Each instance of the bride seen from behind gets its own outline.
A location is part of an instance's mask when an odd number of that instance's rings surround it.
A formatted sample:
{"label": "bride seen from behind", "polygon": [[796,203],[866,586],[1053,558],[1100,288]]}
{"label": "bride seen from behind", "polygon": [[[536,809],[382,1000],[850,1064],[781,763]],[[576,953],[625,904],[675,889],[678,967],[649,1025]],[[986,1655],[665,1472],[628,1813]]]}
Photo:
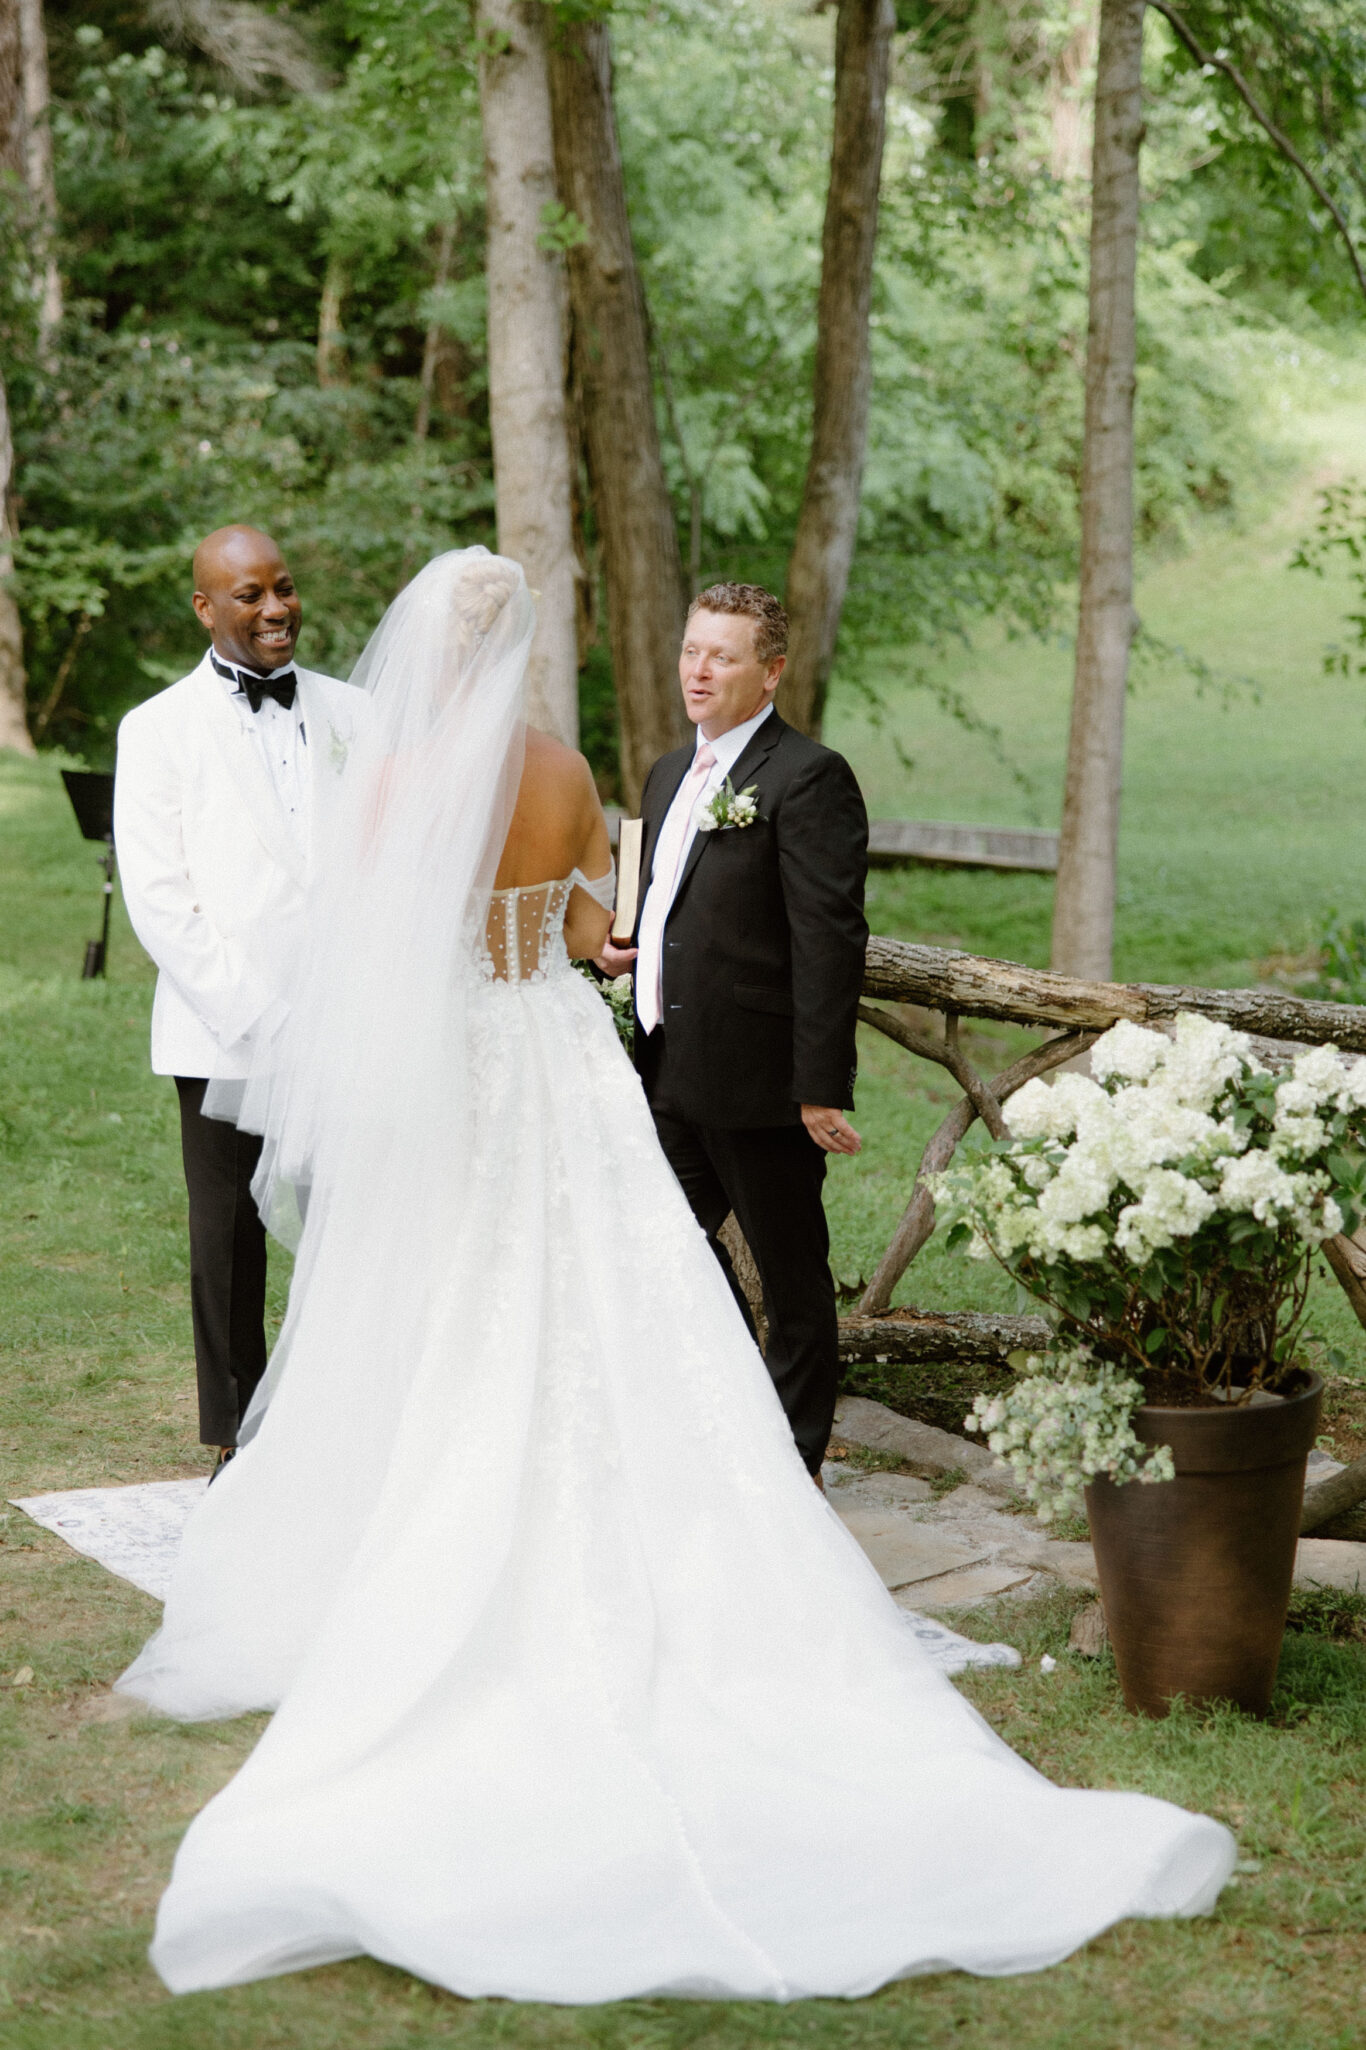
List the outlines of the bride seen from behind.
{"label": "bride seen from behind", "polygon": [[518,566],[470,549],[431,562],[388,612],[357,670],[372,699],[332,817],[290,1010],[258,1046],[239,1116],[265,1135],[259,1200],[274,1215],[294,1179],[311,1189],[286,1323],[235,1459],[192,1518],[160,1631],[119,1684],[154,1707],[186,1719],[276,1710],[248,1763],[189,1827],[159,1913],[153,1961],[175,1991],[225,1985],[367,1952],[462,1994],[582,2003],[666,1993],[779,2000],[868,1993],[892,1978],[951,1967],[998,1975],[1054,1963],[1120,1918],[1208,1912],[1233,1867],[1233,1840],[1219,1824],[1142,1796],[1056,1789],[1014,1755],[926,1658],[869,1564],[809,1481],[763,1363],[668,1165],[606,1007],[568,958],[600,946],[607,920],[607,838],[585,763],[524,725],[523,681],[535,612]]}

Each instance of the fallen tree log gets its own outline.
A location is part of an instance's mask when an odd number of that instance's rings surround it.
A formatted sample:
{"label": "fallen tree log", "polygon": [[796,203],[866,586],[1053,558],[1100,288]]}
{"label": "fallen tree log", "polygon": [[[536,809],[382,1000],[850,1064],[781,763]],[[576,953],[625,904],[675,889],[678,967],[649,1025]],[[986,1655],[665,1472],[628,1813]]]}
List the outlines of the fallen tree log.
{"label": "fallen tree log", "polygon": [[1346,1051],[1366,1052],[1366,1007],[1317,1001],[1259,989],[1214,990],[1199,987],[1088,982],[1003,961],[873,935],[867,945],[864,995],[1002,1022],[1096,1031],[1123,1019],[1152,1025],[1187,1010],[1264,1038],[1307,1044],[1333,1043]]}
{"label": "fallen tree log", "polygon": [[853,1364],[952,1364],[1006,1366],[1012,1351],[1042,1351],[1053,1341],[1051,1329],[1042,1317],[968,1313],[932,1313],[906,1308],[878,1316],[852,1315],[839,1320],[839,1350],[841,1361]]}

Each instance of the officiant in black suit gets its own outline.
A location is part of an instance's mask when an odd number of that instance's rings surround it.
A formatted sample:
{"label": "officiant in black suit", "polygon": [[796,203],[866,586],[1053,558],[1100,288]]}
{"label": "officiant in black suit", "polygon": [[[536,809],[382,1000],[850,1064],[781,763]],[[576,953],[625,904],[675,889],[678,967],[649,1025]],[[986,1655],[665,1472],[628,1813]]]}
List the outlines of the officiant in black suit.
{"label": "officiant in black suit", "polygon": [[822,1196],[827,1154],[855,1154],[862,1142],[844,1113],[853,1108],[856,1017],[864,970],[867,816],[857,783],[844,758],[787,725],[772,703],[786,660],[788,621],[780,601],[759,586],[728,583],[708,587],[692,602],[680,655],[680,681],[695,740],[654,764],[643,794],[642,900],[634,953],[609,946],[598,965],[616,975],[634,959],[637,1015],[636,1057],[662,1146],[752,1328],[749,1309],[718,1233],[732,1209],[759,1269],[769,1330],[767,1364],[807,1468],[817,1476],[830,1435],[837,1389],[837,1314]]}

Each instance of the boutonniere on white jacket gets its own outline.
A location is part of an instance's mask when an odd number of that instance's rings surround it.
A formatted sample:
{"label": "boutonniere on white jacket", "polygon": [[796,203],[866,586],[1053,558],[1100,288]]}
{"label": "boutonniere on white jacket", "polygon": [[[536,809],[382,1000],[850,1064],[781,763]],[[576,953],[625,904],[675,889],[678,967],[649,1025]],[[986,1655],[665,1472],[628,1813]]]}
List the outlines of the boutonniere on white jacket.
{"label": "boutonniere on white jacket", "polygon": [[708,832],[720,829],[743,828],[752,825],[758,817],[757,785],[751,785],[738,794],[728,776],[711,796],[700,804],[696,817],[697,831]]}
{"label": "boutonniere on white jacket", "polygon": [[328,725],[328,759],[329,765],[335,774],[340,775],[344,769],[350,752],[350,738],[339,731],[336,725],[329,720]]}

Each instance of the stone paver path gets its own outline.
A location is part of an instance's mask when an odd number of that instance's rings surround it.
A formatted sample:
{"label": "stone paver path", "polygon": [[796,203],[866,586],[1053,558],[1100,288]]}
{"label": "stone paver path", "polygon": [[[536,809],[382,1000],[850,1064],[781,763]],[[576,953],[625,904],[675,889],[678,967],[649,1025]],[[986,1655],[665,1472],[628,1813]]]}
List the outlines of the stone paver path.
{"label": "stone paver path", "polygon": [[[1055,1539],[1036,1518],[1002,1508],[1014,1495],[1013,1480],[984,1446],[906,1418],[867,1398],[843,1397],[836,1410],[835,1435],[842,1442],[890,1453],[914,1469],[914,1474],[868,1473],[841,1461],[827,1461],[824,1473],[829,1499],[900,1605],[919,1611],[974,1605],[1002,1595],[1026,1596],[1059,1584],[1079,1590],[1095,1590],[1098,1584],[1091,1544]],[[1306,1537],[1299,1544],[1295,1584],[1366,1592],[1366,1543]],[[936,1500],[931,1481],[957,1473],[967,1477]]]}

